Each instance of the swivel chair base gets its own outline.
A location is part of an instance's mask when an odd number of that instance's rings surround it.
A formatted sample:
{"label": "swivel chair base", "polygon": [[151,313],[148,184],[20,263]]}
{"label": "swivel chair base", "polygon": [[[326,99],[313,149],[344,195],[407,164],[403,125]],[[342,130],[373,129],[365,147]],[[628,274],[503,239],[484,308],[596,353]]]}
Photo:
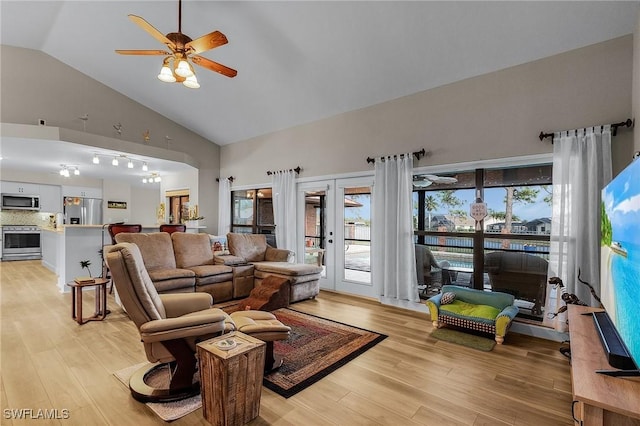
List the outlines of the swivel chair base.
{"label": "swivel chair base", "polygon": [[200,394],[200,383],[195,381],[191,386],[172,389],[165,387],[161,388],[153,387],[148,384],[148,379],[155,374],[163,374],[158,371],[163,368],[170,369],[170,363],[155,364],[151,369],[148,364],[136,371],[131,377],[129,383],[129,388],[134,399],[143,403],[150,402],[170,402],[184,399]]}

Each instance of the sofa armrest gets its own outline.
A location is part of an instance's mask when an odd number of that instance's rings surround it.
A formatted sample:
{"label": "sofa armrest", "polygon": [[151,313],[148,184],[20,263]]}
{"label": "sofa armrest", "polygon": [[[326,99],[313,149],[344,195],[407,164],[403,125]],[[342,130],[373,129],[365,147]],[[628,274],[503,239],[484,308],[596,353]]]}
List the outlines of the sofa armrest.
{"label": "sofa armrest", "polygon": [[166,294],[158,294],[165,308],[167,318],[174,318],[194,312],[208,309],[211,307],[213,300],[210,294],[199,292],[194,293]]}
{"label": "sofa armrest", "polygon": [[501,336],[505,336],[507,331],[511,324],[511,323],[518,313],[519,311],[518,307],[514,305],[510,305],[505,308],[500,312],[496,318],[495,324],[496,328],[496,335]]}
{"label": "sofa armrest", "polygon": [[514,305],[510,305],[505,308],[498,314],[497,318],[503,317],[507,317],[512,320],[517,315],[519,311],[518,307]]}
{"label": "sofa armrest", "polygon": [[265,261],[288,262],[290,258],[293,254],[293,252],[289,250],[283,249],[274,248],[268,245],[265,254]]}
{"label": "sofa armrest", "polygon": [[426,304],[429,309],[432,321],[437,321],[438,319],[439,310],[440,306],[440,301],[442,296],[442,292],[438,294],[433,296],[429,298],[426,302]]}
{"label": "sofa armrest", "polygon": [[149,343],[158,342],[189,337],[197,337],[222,332],[225,327],[225,316],[214,311],[210,314],[197,315],[187,316],[149,321],[140,327],[140,333],[143,343]]}

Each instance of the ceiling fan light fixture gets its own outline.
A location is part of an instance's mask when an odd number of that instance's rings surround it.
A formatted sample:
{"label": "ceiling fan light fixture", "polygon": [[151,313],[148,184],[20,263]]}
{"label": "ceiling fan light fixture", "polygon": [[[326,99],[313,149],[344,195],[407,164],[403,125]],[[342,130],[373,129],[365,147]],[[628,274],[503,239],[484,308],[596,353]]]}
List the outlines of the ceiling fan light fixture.
{"label": "ceiling fan light fixture", "polygon": [[194,73],[191,76],[187,77],[183,83],[183,85],[187,87],[192,89],[196,89],[200,87],[200,86]]}
{"label": "ceiling fan light fixture", "polygon": [[178,65],[175,70],[175,72],[178,76],[187,78],[194,75],[194,74],[188,62],[187,61],[186,57],[184,57],[179,59]]}
{"label": "ceiling fan light fixture", "polygon": [[165,61],[158,76],[157,75],[158,79],[164,82],[171,83],[176,82],[176,79],[168,65],[166,61]]}

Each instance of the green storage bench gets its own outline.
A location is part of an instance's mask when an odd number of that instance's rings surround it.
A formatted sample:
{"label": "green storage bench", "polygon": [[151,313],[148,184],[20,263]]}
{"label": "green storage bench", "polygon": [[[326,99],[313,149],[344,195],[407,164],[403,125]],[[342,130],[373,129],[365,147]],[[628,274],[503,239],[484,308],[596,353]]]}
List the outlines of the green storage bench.
{"label": "green storage bench", "polygon": [[426,303],[429,309],[433,326],[439,328],[446,324],[496,335],[495,339],[498,344],[502,344],[505,336],[513,320],[518,312],[518,308],[514,303],[514,295],[498,292],[490,292],[451,285],[444,285],[441,293],[428,299]]}

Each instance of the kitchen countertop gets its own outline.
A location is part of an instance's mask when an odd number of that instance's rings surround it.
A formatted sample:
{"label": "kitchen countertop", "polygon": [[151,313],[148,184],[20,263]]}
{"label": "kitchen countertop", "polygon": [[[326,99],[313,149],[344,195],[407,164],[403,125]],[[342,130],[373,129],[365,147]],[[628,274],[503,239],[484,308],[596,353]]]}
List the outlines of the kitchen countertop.
{"label": "kitchen countertop", "polygon": [[[56,229],[44,227],[40,227],[41,230],[49,231],[54,232],[59,232],[63,231],[65,227],[74,228],[96,228],[100,229],[104,226],[106,230],[106,226],[110,224],[100,225],[78,225],[72,224],[74,225],[68,224],[70,225],[64,225]],[[158,229],[160,225],[156,224],[151,225],[142,225],[142,229]],[[207,227],[199,224],[199,226],[187,226],[187,229],[204,229]]]}

